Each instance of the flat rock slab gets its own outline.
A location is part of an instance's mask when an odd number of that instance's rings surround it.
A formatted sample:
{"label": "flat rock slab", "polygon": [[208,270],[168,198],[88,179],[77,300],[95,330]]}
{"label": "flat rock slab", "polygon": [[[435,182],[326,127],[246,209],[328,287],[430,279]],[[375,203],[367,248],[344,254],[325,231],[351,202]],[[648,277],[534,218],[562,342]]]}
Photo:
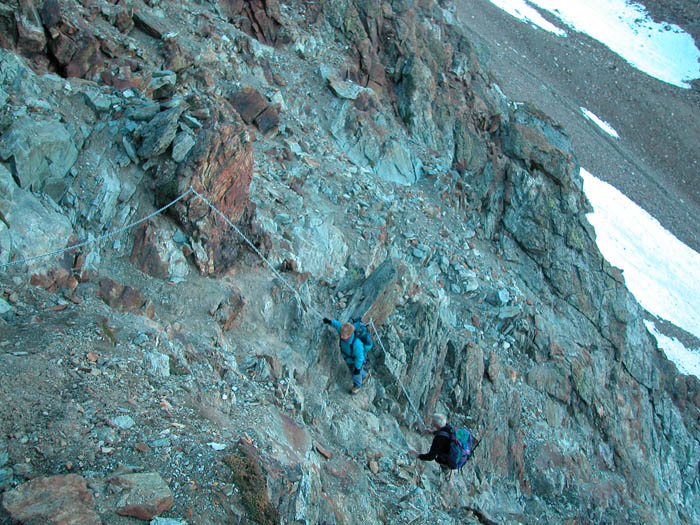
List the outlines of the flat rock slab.
{"label": "flat rock slab", "polygon": [[168,24],[166,20],[157,17],[153,14],[144,9],[140,9],[134,13],[133,20],[138,28],[148,35],[154,38],[161,39],[169,30]]}

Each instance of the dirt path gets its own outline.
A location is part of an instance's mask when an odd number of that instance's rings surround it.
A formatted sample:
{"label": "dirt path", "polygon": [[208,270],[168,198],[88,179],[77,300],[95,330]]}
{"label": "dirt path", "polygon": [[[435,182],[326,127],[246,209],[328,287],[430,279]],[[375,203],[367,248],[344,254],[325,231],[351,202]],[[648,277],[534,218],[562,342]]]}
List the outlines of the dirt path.
{"label": "dirt path", "polygon": [[[596,176],[614,185],[661,222],[663,226],[696,251],[700,251],[700,102],[700,89],[681,89],[659,81],[633,68],[622,59],[601,44],[585,35],[571,31],[565,39],[523,23],[485,0],[457,0],[457,14],[469,36],[486,44],[491,52],[492,70],[505,94],[511,99],[530,101],[563,125],[571,137],[575,152],[582,166]],[[700,4],[692,0],[682,0],[667,6],[654,2],[650,12],[666,21],[679,24],[698,39],[700,12],[696,18],[686,14],[700,11]],[[611,137],[583,115],[582,106],[613,126],[621,138]]]}

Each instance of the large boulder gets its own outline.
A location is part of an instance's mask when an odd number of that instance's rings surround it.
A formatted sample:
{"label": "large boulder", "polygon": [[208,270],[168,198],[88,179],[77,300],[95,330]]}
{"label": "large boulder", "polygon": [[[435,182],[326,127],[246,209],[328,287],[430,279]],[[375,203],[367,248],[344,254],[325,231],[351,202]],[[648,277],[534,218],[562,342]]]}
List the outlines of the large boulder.
{"label": "large boulder", "polygon": [[174,497],[172,491],[158,473],[135,473],[118,475],[110,479],[110,484],[120,489],[120,495],[115,508],[116,513],[123,516],[129,516],[148,521],[168,510],[174,504]]}
{"label": "large boulder", "polygon": [[248,124],[254,123],[263,134],[267,134],[275,130],[279,124],[279,115],[277,111],[259,91],[251,88],[242,88],[231,95],[229,100],[243,120]]}
{"label": "large boulder", "polygon": [[250,200],[250,187],[253,171],[253,160],[252,147],[247,128],[228,102],[220,97],[201,101],[211,115],[205,126],[197,131],[197,143],[190,151],[185,162],[179,163],[174,177],[171,169],[166,166],[160,166],[158,195],[165,205],[192,187],[198,193],[189,195],[174,206],[175,215],[187,234],[191,237],[196,263],[201,273],[207,275],[219,275],[228,271],[241,254],[241,250],[257,250],[264,254],[269,248],[269,240],[255,220],[255,206]]}
{"label": "large boulder", "polygon": [[[0,222],[0,260],[8,263],[10,259],[17,260],[26,259],[60,250],[68,245],[73,231],[70,221],[62,214],[58,212],[50,201],[40,199],[35,195],[16,186],[6,170],[0,167],[0,188],[9,188],[10,192],[0,199],[0,211],[5,219]],[[29,261],[26,267],[32,271],[40,271],[55,263],[55,258],[46,257]]]}
{"label": "large boulder", "polygon": [[10,128],[5,132],[0,140],[0,158],[10,163],[13,174],[22,188],[36,190],[40,190],[52,183],[60,183],[74,164],[78,156],[78,151],[71,135],[59,120],[34,120],[28,117],[24,117],[14,122]]}
{"label": "large boulder", "polygon": [[342,277],[346,271],[345,264],[348,255],[349,249],[342,232],[339,228],[317,217],[312,217],[304,224],[299,224],[292,228],[290,235],[293,246],[292,252],[298,267],[297,270],[302,273],[309,272],[314,276],[337,277]]}
{"label": "large boulder", "polygon": [[15,489],[6,492],[3,498],[3,505],[13,519],[21,523],[49,523],[59,525],[69,525],[79,523],[87,525],[98,525],[103,523],[94,508],[94,499],[91,492],[87,488],[85,479],[75,474],[69,474],[35,479],[19,486]]}

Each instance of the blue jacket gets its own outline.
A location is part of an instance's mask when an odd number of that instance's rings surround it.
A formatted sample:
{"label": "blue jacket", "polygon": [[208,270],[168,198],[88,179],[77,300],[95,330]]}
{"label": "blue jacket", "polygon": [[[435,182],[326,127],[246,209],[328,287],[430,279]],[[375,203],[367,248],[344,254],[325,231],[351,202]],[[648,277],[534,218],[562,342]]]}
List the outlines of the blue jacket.
{"label": "blue jacket", "polygon": [[[362,341],[353,334],[349,340],[347,341],[340,339],[340,349],[346,363],[353,366],[354,368],[361,369],[365,361],[365,356],[366,352]],[[340,335],[342,323],[336,320],[331,320],[331,324]]]}

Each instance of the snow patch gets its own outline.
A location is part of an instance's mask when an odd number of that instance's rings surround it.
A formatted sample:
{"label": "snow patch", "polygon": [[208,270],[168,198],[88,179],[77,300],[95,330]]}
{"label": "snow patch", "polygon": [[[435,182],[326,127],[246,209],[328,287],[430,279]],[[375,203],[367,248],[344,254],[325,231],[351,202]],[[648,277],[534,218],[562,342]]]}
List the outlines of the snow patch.
{"label": "snow patch", "polygon": [[642,307],[655,316],[668,321],[700,338],[700,255],[679,240],[669,232],[654,218],[610,184],[600,180],[582,168],[580,172],[584,183],[584,191],[595,211],[586,216],[595,229],[598,246],[603,256],[613,265],[622,269],[627,287]]}
{"label": "snow patch", "polygon": [[619,138],[619,136],[615,129],[608,123],[602,120],[589,110],[581,106],[580,108],[585,117],[592,121],[604,131],[615,138]]}
{"label": "snow patch", "polygon": [[681,374],[688,375],[693,375],[700,378],[700,349],[688,349],[679,341],[675,338],[667,336],[658,331],[655,324],[651,321],[644,321],[650,333],[656,338],[658,346],[663,350],[667,358],[675,364]]}

